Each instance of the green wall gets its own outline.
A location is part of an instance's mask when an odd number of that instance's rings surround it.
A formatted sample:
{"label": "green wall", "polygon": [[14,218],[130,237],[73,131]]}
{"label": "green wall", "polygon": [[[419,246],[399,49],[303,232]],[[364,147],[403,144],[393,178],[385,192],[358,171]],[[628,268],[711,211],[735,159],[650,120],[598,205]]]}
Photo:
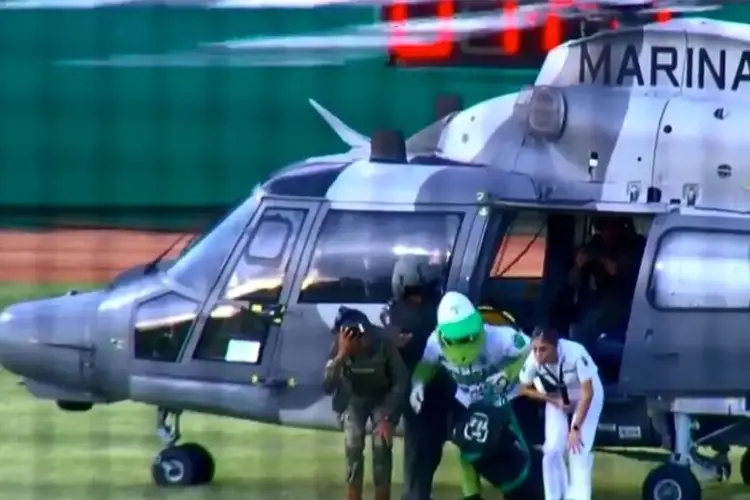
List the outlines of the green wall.
{"label": "green wall", "polygon": [[[469,102],[512,91],[532,81],[534,74],[483,70],[398,70],[386,67],[383,58],[337,66],[300,68],[259,68],[198,56],[197,48],[203,43],[264,34],[299,33],[372,20],[372,11],[340,8],[310,11],[267,10],[243,11],[127,7],[102,10],[0,10],[0,206],[68,205],[95,206],[104,204],[133,206],[225,204],[247,193],[250,187],[275,169],[306,156],[344,150],[342,146],[306,102],[312,96],[365,134],[379,127],[399,127],[411,133],[432,120],[434,98],[442,92],[458,92]],[[170,53],[169,57],[107,58],[117,54],[156,54]],[[735,7],[728,15],[736,18],[740,9],[750,12],[750,7]],[[70,64],[81,60],[98,64]]]}

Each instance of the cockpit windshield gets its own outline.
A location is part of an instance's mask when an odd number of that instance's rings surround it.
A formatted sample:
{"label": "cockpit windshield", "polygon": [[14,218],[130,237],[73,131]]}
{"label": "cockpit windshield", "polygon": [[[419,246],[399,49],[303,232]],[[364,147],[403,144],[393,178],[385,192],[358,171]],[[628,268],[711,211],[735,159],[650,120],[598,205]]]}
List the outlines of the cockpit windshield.
{"label": "cockpit windshield", "polygon": [[207,293],[216,280],[222,266],[236,244],[243,230],[249,222],[258,206],[261,196],[260,192],[256,192],[252,196],[241,203],[238,207],[231,211],[208,232],[189,245],[184,252],[166,272],[168,276],[177,282],[202,294]]}

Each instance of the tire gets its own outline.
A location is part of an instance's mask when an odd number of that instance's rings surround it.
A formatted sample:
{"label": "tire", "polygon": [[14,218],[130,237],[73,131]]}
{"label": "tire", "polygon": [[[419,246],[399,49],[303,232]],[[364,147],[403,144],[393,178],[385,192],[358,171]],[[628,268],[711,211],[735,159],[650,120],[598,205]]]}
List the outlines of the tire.
{"label": "tire", "polygon": [[197,443],[186,443],[178,446],[183,449],[190,455],[195,466],[195,470],[194,485],[201,485],[211,483],[215,474],[215,462],[209,451],[201,445]]}
{"label": "tire", "polygon": [[743,484],[750,485],[750,449],[746,449],[743,454],[741,458],[740,465],[740,473]]}
{"label": "tire", "polygon": [[165,487],[172,486],[189,486],[195,484],[197,467],[194,455],[189,450],[179,446],[164,449],[158,454],[151,467],[152,479],[156,485]]}
{"label": "tire", "polygon": [[702,496],[702,491],[701,486],[694,474],[691,472],[689,467],[673,464],[664,464],[652,470],[647,476],[643,483],[642,490],[642,500],[701,500]]}

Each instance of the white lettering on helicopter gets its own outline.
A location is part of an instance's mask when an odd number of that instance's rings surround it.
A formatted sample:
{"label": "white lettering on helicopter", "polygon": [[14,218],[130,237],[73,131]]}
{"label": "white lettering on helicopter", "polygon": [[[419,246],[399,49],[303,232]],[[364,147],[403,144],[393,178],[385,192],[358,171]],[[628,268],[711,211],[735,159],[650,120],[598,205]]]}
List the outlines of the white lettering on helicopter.
{"label": "white lettering on helicopter", "polygon": [[[655,86],[667,83],[674,87],[680,87],[679,53],[677,48],[666,46],[649,46],[645,65],[640,57],[641,49],[634,45],[627,45],[622,50],[618,47],[617,54],[622,54],[619,60],[613,59],[612,45],[594,45],[594,50],[590,50],[589,45],[584,43],[580,48],[579,72],[578,79],[579,83],[597,83],[605,85],[620,85]],[[750,82],[750,50],[742,50],[736,64],[727,65],[727,49],[712,50],[690,47],[685,51],[683,88],[727,90],[736,91],[743,82]]]}

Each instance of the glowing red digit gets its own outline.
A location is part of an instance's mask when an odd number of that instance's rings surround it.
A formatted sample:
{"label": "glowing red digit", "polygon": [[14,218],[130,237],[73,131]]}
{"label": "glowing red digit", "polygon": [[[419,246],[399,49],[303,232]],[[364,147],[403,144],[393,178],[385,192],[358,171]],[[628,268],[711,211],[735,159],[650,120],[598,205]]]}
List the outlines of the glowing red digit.
{"label": "glowing red digit", "polygon": [[[454,48],[453,41],[453,33],[447,28],[437,33],[437,40],[432,43],[418,44],[400,43],[397,29],[393,40],[389,41],[389,48],[394,56],[404,62],[422,59],[429,59],[433,60],[446,59],[450,57]],[[392,23],[406,22],[409,18],[408,5],[400,0],[394,0],[394,4],[388,11],[388,20]],[[437,16],[439,20],[452,19],[454,12],[453,0],[440,0],[437,6]]]}
{"label": "glowing red digit", "polygon": [[502,31],[499,38],[499,42],[502,48],[504,54],[511,55],[516,55],[520,52],[521,38],[521,34],[520,29],[516,26],[513,20],[515,15],[517,15],[518,7],[517,0],[505,0],[503,3],[502,10],[503,16],[507,16],[511,27]]}
{"label": "glowing red digit", "polygon": [[552,7],[544,25],[542,40],[542,49],[545,53],[555,48],[563,42],[563,26],[561,17],[557,14],[557,8],[564,7],[572,4],[572,0],[550,0],[552,4]]}
{"label": "glowing red digit", "polygon": [[666,10],[661,10],[656,13],[656,21],[661,23],[669,21],[672,17],[672,13],[670,11]]}

